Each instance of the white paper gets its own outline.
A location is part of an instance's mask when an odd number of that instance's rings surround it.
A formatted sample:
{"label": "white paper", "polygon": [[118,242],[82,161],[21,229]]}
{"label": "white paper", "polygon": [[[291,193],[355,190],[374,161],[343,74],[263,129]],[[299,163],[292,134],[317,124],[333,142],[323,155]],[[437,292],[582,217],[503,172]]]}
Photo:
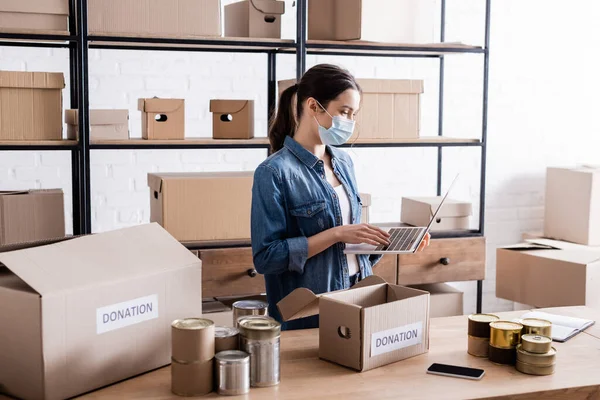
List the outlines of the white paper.
{"label": "white paper", "polygon": [[412,346],[422,343],[423,337],[423,321],[416,323],[379,332],[372,334],[371,341],[371,357]]}
{"label": "white paper", "polygon": [[158,318],[159,314],[158,305],[158,297],[155,293],[154,295],[143,297],[120,303],[98,308],[96,313],[97,329],[97,334],[101,334],[150,320]]}
{"label": "white paper", "polygon": [[594,321],[574,317],[570,317],[553,314],[537,311],[533,311],[523,315],[521,319],[530,318],[534,318],[543,319],[552,322],[552,338],[557,341],[564,341],[579,332],[594,324]]}

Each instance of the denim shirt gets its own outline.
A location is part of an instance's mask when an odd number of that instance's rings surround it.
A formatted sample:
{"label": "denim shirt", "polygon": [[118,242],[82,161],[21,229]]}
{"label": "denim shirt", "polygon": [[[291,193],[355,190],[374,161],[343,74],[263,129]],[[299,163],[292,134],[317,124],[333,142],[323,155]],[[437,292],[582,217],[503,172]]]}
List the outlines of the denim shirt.
{"label": "denim shirt", "polygon": [[[304,318],[283,323],[276,304],[296,288],[305,287],[318,294],[350,287],[350,279],[344,243],[338,243],[308,259],[308,238],[330,228],[342,225],[342,216],[337,194],[325,177],[324,163],[289,136],[285,138],[284,147],[261,163],[255,171],[252,193],[251,228],[251,238],[254,264],[257,271],[264,275],[269,306],[268,314],[281,322],[284,330],[318,327],[318,316]],[[327,146],[335,176],[342,184],[350,200],[352,223],[360,223],[362,206],[355,179],[353,162],[347,154],[335,148]],[[380,260],[380,256],[358,255],[361,279],[372,275],[372,267]]]}

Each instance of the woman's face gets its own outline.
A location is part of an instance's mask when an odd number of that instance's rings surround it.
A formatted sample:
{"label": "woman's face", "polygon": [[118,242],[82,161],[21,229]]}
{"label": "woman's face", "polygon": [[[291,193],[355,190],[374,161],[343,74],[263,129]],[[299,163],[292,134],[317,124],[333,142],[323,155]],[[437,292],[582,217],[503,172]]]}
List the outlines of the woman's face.
{"label": "woman's face", "polygon": [[[326,113],[314,98],[309,99],[309,108],[312,114],[311,118],[316,118],[318,124],[328,129],[332,126],[332,117],[339,116],[350,120],[354,120],[360,106],[360,93],[354,89],[348,89],[342,93],[335,99],[329,102],[326,108]],[[315,134],[318,135],[318,127],[315,122]]]}

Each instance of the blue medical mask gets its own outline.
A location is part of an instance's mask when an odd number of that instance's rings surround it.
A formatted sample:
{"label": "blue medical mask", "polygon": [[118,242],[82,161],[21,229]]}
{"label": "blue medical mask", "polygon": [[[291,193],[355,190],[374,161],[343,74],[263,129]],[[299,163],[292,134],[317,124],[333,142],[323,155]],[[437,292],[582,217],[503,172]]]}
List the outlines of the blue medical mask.
{"label": "blue medical mask", "polygon": [[332,119],[332,126],[328,129],[320,125],[315,116],[315,120],[317,123],[320,137],[323,144],[338,146],[346,143],[353,134],[355,126],[355,121],[338,116],[332,117],[321,104],[317,101],[319,105]]}

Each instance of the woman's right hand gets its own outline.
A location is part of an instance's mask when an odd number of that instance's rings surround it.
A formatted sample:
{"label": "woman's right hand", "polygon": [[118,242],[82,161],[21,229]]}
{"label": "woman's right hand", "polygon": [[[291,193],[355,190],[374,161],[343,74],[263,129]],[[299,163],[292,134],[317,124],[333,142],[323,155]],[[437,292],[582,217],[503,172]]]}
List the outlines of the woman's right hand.
{"label": "woman's right hand", "polygon": [[379,228],[372,225],[361,223],[363,224],[354,224],[344,225],[337,227],[337,241],[349,244],[362,244],[364,243],[376,246],[381,245],[389,245],[390,234],[387,232]]}

